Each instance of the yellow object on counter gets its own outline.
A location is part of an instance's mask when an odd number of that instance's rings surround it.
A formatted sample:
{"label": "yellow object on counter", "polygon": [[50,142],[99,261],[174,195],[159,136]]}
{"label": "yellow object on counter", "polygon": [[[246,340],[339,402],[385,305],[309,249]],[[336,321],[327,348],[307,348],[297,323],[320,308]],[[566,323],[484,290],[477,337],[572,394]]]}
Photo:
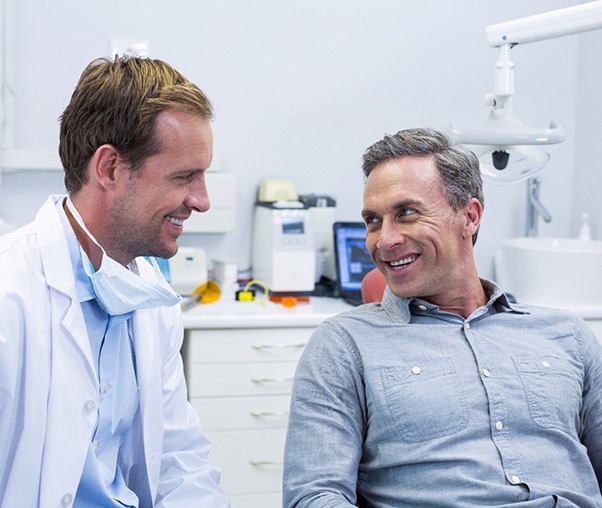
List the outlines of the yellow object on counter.
{"label": "yellow object on counter", "polygon": [[196,288],[189,297],[183,299],[181,305],[182,310],[186,311],[192,308],[198,304],[203,304],[212,303],[220,299],[221,291],[219,285],[214,281],[207,281]]}

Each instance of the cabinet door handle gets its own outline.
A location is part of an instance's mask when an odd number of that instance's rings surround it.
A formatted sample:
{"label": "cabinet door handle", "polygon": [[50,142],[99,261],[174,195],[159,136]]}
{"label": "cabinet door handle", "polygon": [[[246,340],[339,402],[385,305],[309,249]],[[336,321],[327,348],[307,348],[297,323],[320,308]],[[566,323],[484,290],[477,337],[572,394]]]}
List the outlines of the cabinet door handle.
{"label": "cabinet door handle", "polygon": [[266,349],[296,349],[305,347],[307,343],[298,343],[294,344],[252,344],[252,348],[259,350]]}
{"label": "cabinet door handle", "polygon": [[283,461],[258,460],[253,460],[253,459],[249,461],[251,465],[259,467],[264,466],[283,466]]}
{"label": "cabinet door handle", "polygon": [[277,417],[288,416],[289,412],[287,411],[257,411],[255,410],[250,412],[251,415],[255,417]]}
{"label": "cabinet door handle", "polygon": [[281,383],[291,383],[293,382],[293,378],[251,378],[251,382],[259,384]]}

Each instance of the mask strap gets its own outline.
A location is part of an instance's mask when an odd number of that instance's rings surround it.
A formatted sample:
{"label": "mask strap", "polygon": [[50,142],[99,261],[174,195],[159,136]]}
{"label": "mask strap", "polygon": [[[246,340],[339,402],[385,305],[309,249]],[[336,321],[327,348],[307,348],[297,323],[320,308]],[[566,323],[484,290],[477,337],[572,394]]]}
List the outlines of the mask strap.
{"label": "mask strap", "polygon": [[96,239],[88,229],[85,224],[81,216],[75,207],[70,197],[67,197],[65,202],[66,206],[73,217],[77,223],[80,227],[87,235],[102,251],[103,255],[106,255],[106,252]]}
{"label": "mask strap", "polygon": [[[67,217],[74,231],[80,246],[92,263],[95,271],[102,263],[103,258],[106,254],[105,250],[87,228],[82,218],[69,196],[67,197],[64,203]],[[96,260],[97,264],[93,263],[93,259]]]}

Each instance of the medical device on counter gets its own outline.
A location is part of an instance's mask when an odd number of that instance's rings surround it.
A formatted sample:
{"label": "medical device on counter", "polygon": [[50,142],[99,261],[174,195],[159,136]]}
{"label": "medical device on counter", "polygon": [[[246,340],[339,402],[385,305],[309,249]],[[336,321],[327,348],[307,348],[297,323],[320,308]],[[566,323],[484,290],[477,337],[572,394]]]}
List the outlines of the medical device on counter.
{"label": "medical device on counter", "polygon": [[200,286],[208,281],[208,272],[206,254],[203,248],[197,247],[180,247],[175,255],[169,259],[169,281],[172,288],[182,296],[186,296],[190,295]]}
{"label": "medical device on counter", "polygon": [[254,279],[263,281],[272,293],[291,294],[309,294],[315,289],[316,257],[312,219],[307,205],[300,201],[293,183],[288,180],[267,179],[260,182],[254,213],[252,251],[252,267]]}
{"label": "medical device on counter", "polygon": [[316,267],[315,282],[318,284],[323,277],[331,281],[335,281],[337,277],[335,262],[335,252],[333,240],[333,225],[336,220],[336,202],[334,198],[324,195],[309,194],[299,196],[299,200],[308,207],[313,226],[316,261]]}

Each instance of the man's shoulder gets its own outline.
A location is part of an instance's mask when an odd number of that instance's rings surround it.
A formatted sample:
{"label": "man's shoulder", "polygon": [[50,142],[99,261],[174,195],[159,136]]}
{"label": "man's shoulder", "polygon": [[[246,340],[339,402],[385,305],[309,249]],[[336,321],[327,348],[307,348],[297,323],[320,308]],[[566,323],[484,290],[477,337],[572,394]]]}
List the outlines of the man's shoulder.
{"label": "man's shoulder", "polygon": [[363,304],[330,317],[321,323],[317,328],[317,334],[321,335],[335,333],[341,336],[347,336],[354,339],[363,337],[367,335],[371,335],[371,331],[377,328],[381,329],[398,324],[391,314],[379,303]]}
{"label": "man's shoulder", "polygon": [[39,258],[40,252],[37,234],[31,223],[14,231],[0,237],[0,270],[4,273],[9,274],[21,269],[26,268],[33,258]]}
{"label": "man's shoulder", "polygon": [[24,242],[31,241],[32,237],[36,237],[36,232],[32,222],[13,231],[0,236],[0,256],[15,249],[23,248],[27,248],[24,244]]}

